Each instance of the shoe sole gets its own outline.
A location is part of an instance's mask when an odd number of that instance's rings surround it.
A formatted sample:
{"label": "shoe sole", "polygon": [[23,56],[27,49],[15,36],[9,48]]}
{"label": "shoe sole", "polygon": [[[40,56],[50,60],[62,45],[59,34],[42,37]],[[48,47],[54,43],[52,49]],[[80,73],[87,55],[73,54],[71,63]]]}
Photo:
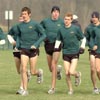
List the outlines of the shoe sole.
{"label": "shoe sole", "polygon": [[79,75],[80,79],[80,81],[78,85],[76,83],[75,86],[79,86],[81,83],[81,72],[79,72],[80,77]]}
{"label": "shoe sole", "polygon": [[59,65],[57,67],[57,79],[60,80],[61,80],[62,76],[61,74],[62,68],[62,67],[63,66]]}

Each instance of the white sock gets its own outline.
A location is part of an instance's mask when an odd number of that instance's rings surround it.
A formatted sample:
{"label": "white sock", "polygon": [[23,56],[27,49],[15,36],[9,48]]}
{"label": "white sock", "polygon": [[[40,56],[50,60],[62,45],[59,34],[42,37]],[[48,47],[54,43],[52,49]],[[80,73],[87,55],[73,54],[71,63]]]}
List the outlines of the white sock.
{"label": "white sock", "polygon": [[21,89],[23,90],[23,87],[21,85],[20,88]]}

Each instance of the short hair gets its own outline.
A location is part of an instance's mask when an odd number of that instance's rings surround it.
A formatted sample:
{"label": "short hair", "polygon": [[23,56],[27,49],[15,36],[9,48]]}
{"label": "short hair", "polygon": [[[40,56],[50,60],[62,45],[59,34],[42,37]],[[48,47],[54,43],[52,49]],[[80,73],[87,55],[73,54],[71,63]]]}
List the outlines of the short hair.
{"label": "short hair", "polygon": [[71,13],[67,13],[66,12],[65,17],[71,17],[72,21],[73,19],[73,14]]}
{"label": "short hair", "polygon": [[92,19],[93,18],[95,17],[99,19],[100,17],[99,12],[95,11],[91,14]]}
{"label": "short hair", "polygon": [[30,8],[26,7],[23,7],[21,11],[22,12],[27,11],[28,14],[31,14],[31,12]]}
{"label": "short hair", "polygon": [[53,6],[51,10],[51,13],[56,10],[59,11],[60,14],[60,8],[57,6]]}

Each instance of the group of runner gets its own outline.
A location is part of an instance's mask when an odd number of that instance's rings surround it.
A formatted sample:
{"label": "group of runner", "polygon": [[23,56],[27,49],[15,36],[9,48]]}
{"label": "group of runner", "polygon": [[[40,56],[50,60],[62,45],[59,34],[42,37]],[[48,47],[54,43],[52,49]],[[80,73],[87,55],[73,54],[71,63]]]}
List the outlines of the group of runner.
{"label": "group of runner", "polygon": [[[71,76],[75,76],[75,86],[79,86],[81,82],[81,72],[76,70],[77,65],[80,54],[83,54],[85,49],[86,41],[87,39],[87,44],[89,48],[90,67],[91,71],[91,78],[93,85],[93,93],[98,94],[100,92],[96,84],[96,74],[99,80],[100,78],[100,70],[99,66],[100,58],[100,36],[99,34],[100,30],[99,13],[95,11],[95,12],[92,13],[90,21],[90,24],[88,25],[83,34],[81,27],[79,23],[74,23],[78,21],[73,20],[78,18],[78,16],[74,15],[71,13],[66,13],[63,20],[60,17],[60,8],[57,6],[53,6],[51,10],[51,16],[48,18],[46,18],[39,23],[31,19],[31,12],[30,8],[26,7],[22,8],[21,13],[20,20],[19,18],[19,23],[13,26],[8,33],[7,37],[8,37],[9,42],[13,45],[13,53],[15,60],[17,71],[21,76],[21,80],[20,87],[16,93],[25,96],[29,94],[27,89],[28,81],[30,80],[31,76],[32,75],[37,76],[37,83],[39,83],[39,84],[43,82],[43,71],[40,67],[40,69],[36,69],[36,65],[39,54],[39,49],[41,42],[44,42],[44,46],[48,64],[49,69],[52,75],[51,78],[51,87],[48,91],[48,94],[54,94],[55,92],[56,83],[56,79],[60,80],[62,75],[61,73],[62,69],[62,66],[58,64],[58,62],[60,55],[62,49],[62,53],[63,65],[65,69],[65,72],[68,89],[68,94],[71,95],[74,93],[73,86],[72,88]],[[30,64],[30,70],[27,70],[28,61]],[[4,45],[4,38],[0,37],[3,42],[2,42]]]}

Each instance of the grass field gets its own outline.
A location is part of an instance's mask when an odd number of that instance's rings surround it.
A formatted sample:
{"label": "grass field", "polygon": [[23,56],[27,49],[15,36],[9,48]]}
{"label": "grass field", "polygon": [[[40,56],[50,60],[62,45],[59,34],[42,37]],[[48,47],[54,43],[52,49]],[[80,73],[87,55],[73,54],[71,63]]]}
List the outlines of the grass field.
{"label": "grass field", "polygon": [[[74,78],[72,77],[73,86],[74,90],[74,94],[70,96],[70,95],[67,94],[67,90],[68,91],[65,79],[64,67],[63,70],[62,80],[57,80],[56,91],[56,93],[52,95],[47,94],[48,89],[50,88],[51,80],[51,75],[48,69],[46,58],[43,47],[40,48],[41,52],[38,60],[37,67],[38,68],[42,68],[44,71],[44,82],[41,84],[37,84],[36,81],[36,77],[32,77],[32,78],[29,83],[28,86],[29,95],[27,96],[22,97],[24,96],[17,95],[15,94],[19,87],[20,80],[20,76],[17,74],[13,57],[12,52],[12,50],[8,50],[0,51],[0,100],[100,100],[100,94],[98,95],[91,94],[93,89],[90,77],[90,69],[89,64],[88,53],[86,49],[85,54],[81,55],[80,58],[78,65],[77,70],[80,70],[82,73],[82,83],[79,87],[75,87],[74,84]],[[60,57],[59,64],[63,65],[62,58],[63,57]],[[98,80],[98,87],[100,87],[100,83]]]}

